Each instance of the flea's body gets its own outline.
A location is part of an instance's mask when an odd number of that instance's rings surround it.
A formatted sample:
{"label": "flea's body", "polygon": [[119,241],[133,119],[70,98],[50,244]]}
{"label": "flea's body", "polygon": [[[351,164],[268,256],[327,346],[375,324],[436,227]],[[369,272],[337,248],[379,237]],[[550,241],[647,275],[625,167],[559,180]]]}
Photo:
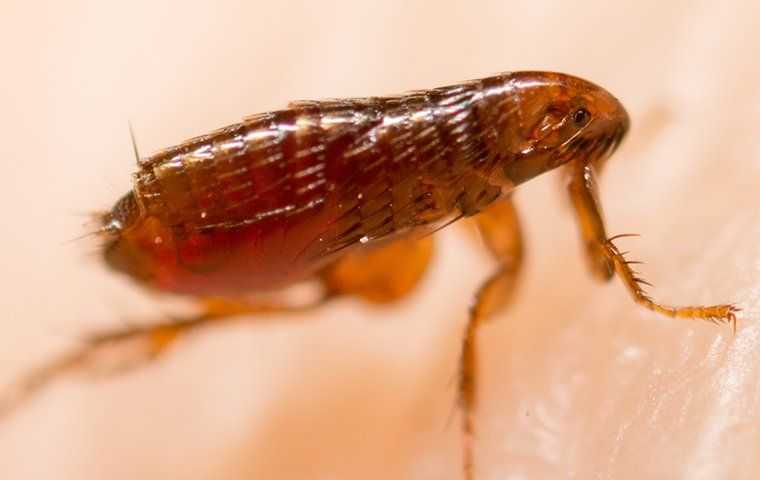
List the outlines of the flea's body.
{"label": "flea's body", "polygon": [[[156,154],[141,161],[133,192],[122,203],[142,220],[124,235],[133,240],[110,256],[113,265],[162,290],[193,294],[239,294],[278,288],[307,277],[352,250],[372,247],[399,236],[421,236],[460,216],[472,216],[528,178],[569,160],[567,154],[545,159],[533,143],[541,134],[533,123],[544,118],[545,112],[534,112],[550,87],[563,117],[574,109],[572,89],[602,90],[578,79],[554,74],[520,73],[501,75],[468,83],[394,97],[294,103],[288,109],[254,116],[245,121]],[[599,98],[600,116],[614,116],[615,125],[598,145],[619,141],[627,126],[627,116],[617,101],[607,94]],[[561,145],[575,133],[566,125],[566,138],[553,139]]]}
{"label": "flea's body", "polygon": [[[522,263],[522,235],[511,193],[517,185],[556,167],[564,168],[567,192],[577,216],[591,271],[603,281],[617,274],[640,306],[673,317],[707,319],[735,323],[736,308],[729,304],[694,307],[670,307],[659,304],[645,293],[642,280],[606,233],[596,188],[596,173],[628,130],[628,116],[620,103],[602,88],[575,77],[556,73],[520,72],[397,97],[295,103],[285,110],[260,115],[141,160],[132,190],[101,218],[107,264],[153,289],[196,296],[203,311],[195,317],[146,328],[134,327],[96,337],[84,350],[30,377],[29,392],[57,373],[84,364],[98,347],[125,339],[144,339],[154,355],[180,334],[205,323],[247,313],[260,313],[263,306],[239,299],[249,293],[277,289],[308,278],[322,283],[326,299],[352,294],[379,303],[401,298],[420,281],[432,256],[430,233],[462,217],[472,217],[498,266],[476,292],[465,332],[460,363],[459,389],[463,416],[465,478],[473,478],[472,441],[476,408],[477,332],[484,319],[503,308],[512,295]],[[294,305],[274,306],[277,311],[291,311]]]}

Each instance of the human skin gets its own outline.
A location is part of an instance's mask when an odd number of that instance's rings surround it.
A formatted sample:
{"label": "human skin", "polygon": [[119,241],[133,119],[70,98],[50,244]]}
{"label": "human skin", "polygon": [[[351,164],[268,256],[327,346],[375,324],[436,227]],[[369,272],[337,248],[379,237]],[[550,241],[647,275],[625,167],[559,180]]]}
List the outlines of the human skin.
{"label": "human skin", "polygon": [[[116,326],[123,320],[156,321],[167,315],[166,300],[147,293],[103,268],[88,241],[64,243],[84,231],[79,213],[107,207],[128,188],[133,162],[126,123],[131,120],[143,154],[295,99],[378,94],[442,85],[503,70],[538,69],[563,71],[591,79],[619,97],[631,115],[633,129],[601,177],[601,194],[610,233],[641,233],[641,239],[622,239],[658,299],[673,304],[737,302],[743,309],[735,336],[728,327],[661,317],[635,306],[618,280],[599,285],[587,269],[573,215],[559,179],[547,175],[520,187],[516,196],[526,235],[526,268],[513,306],[483,329],[475,478],[751,478],[760,461],[760,384],[757,312],[760,221],[755,207],[760,174],[758,65],[749,46],[759,43],[753,6],[739,2],[708,6],[646,2],[616,10],[598,2],[563,7],[540,2],[443,4],[439,9],[398,1],[378,6],[265,4],[242,7],[217,3],[188,8],[185,3],[115,7],[51,2],[40,11],[14,4],[0,38],[7,49],[2,123],[4,250],[7,254],[0,329],[0,381],[5,383],[69,347],[81,332]],[[349,299],[289,319],[269,318],[199,331],[179,342],[152,365],[108,379],[62,378],[0,422],[0,475],[4,478],[461,478],[453,377],[468,303],[491,266],[485,253],[459,228],[442,232],[434,269],[414,296],[394,307],[376,308]]]}

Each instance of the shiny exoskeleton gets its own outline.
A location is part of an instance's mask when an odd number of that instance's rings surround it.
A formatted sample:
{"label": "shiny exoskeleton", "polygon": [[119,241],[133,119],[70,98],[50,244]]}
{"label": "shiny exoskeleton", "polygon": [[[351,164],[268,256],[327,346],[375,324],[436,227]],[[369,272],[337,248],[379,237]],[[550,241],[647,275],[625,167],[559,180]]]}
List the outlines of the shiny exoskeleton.
{"label": "shiny exoskeleton", "polygon": [[424,235],[456,217],[475,215],[528,179],[571,160],[576,154],[599,157],[616,146],[628,127],[628,117],[619,102],[599,88],[576,78],[550,74],[516,73],[395,97],[294,103],[289,109],[257,115],[237,124],[161,152],[141,161],[132,192],[125,197],[107,221],[119,221],[118,235],[106,251],[110,263],[160,289],[193,294],[243,294],[255,289],[275,289],[303,278],[352,250],[369,248],[395,237]]}
{"label": "shiny exoskeleton", "polygon": [[307,279],[322,282],[325,299],[352,294],[376,303],[387,302],[404,296],[421,280],[433,252],[430,233],[464,217],[472,217],[498,265],[476,293],[463,341],[459,388],[463,413],[465,477],[473,477],[472,437],[476,402],[476,333],[483,320],[509,303],[522,262],[522,239],[511,193],[521,183],[560,166],[565,170],[567,191],[578,218],[591,270],[602,281],[617,273],[639,305],[672,317],[699,318],[735,324],[737,308],[730,304],[696,307],[671,307],[658,304],[643,291],[644,282],[623,256],[606,233],[596,190],[596,173],[629,130],[629,117],[620,102],[601,87],[573,76],[544,72],[517,72],[400,96],[292,103],[287,109],[259,115],[140,160],[132,189],[110,211],[100,217],[106,263],[154,290],[189,295],[198,299],[203,311],[196,317],[145,328],[131,328],[98,336],[83,350],[37,373],[26,390],[36,389],[47,378],[88,361],[95,348],[129,338],[145,340],[152,354],[161,351],[178,335],[200,325],[242,314],[293,310],[295,306],[254,304],[244,296],[258,292],[276,290]]}

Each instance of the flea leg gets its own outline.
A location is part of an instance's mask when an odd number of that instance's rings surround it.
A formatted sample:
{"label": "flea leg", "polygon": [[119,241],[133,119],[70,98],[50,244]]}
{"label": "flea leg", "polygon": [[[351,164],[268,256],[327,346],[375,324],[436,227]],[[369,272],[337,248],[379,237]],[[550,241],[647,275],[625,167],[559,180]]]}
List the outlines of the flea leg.
{"label": "flea leg", "polygon": [[567,186],[573,206],[577,214],[579,224],[586,251],[586,256],[592,273],[600,280],[610,280],[614,274],[615,270],[614,263],[606,254],[604,246],[608,238],[606,232],[598,194],[594,165],[574,162],[567,167],[570,173]]}
{"label": "flea leg", "polygon": [[610,238],[606,234],[596,188],[595,173],[591,165],[575,161],[567,167],[569,172],[568,190],[579,221],[582,235],[586,245],[586,249],[593,272],[599,277],[606,280],[616,273],[632,295],[635,302],[650,310],[675,318],[705,319],[717,323],[729,323],[735,331],[736,325],[736,313],[740,310],[733,305],[726,304],[707,306],[695,306],[675,307],[659,304],[646,294],[644,286],[651,285],[640,277],[638,273],[633,270],[631,266],[642,262],[628,261],[613,243],[617,238],[636,235],[620,235]]}
{"label": "flea leg", "polygon": [[278,314],[290,314],[308,311],[315,308],[329,300],[329,295],[324,295],[314,302],[303,305],[293,305],[272,302],[266,303],[247,300],[219,297],[205,298],[198,300],[202,314],[185,318],[177,318],[160,324],[147,326],[137,326],[131,325],[119,330],[110,331],[90,337],[85,344],[87,350],[95,350],[108,345],[114,346],[131,342],[140,344],[146,360],[154,358],[161,354],[180,337],[199,327],[209,326],[213,323],[246,320],[246,316],[255,315]]}
{"label": "flea leg", "polygon": [[273,313],[285,314],[305,311],[313,308],[329,299],[327,295],[311,304],[300,306],[252,303],[241,300],[230,300],[221,298],[205,299],[200,301],[201,313],[195,316],[183,318],[175,318],[156,325],[130,325],[85,337],[78,348],[59,358],[42,365],[24,376],[7,391],[0,393],[0,418],[22,404],[26,400],[60,377],[70,373],[91,372],[114,373],[114,370],[124,370],[151,361],[161,354],[178,339],[191,331],[217,322],[244,319],[243,315]]}
{"label": "flea leg", "polygon": [[[355,295],[376,303],[385,303],[404,296],[417,284],[425,271],[432,254],[432,239],[428,237],[420,240],[401,240],[365,253],[350,254],[322,272],[319,280],[324,284],[325,294],[313,303],[298,306],[285,304],[254,302],[243,299],[233,299],[220,297],[200,299],[201,313],[193,317],[171,319],[157,325],[129,325],[85,338],[79,348],[58,359],[43,365],[22,378],[8,393],[0,395],[0,417],[59,377],[71,373],[94,370],[103,370],[105,359],[115,357],[116,365],[108,365],[108,370],[132,368],[136,365],[151,361],[166,351],[178,339],[196,329],[221,322],[244,321],[251,315],[284,314],[308,311],[339,295]],[[125,360],[123,353],[130,357]]]}
{"label": "flea leg", "polygon": [[462,410],[465,479],[472,480],[474,473],[473,451],[474,421],[477,404],[477,335],[478,329],[486,319],[506,307],[513,296],[523,256],[522,239],[519,223],[514,204],[510,197],[494,203],[474,219],[488,248],[499,264],[497,268],[478,290],[471,308],[464,338],[460,363],[459,394]]}
{"label": "flea leg", "polygon": [[324,270],[321,275],[323,284],[331,295],[355,295],[373,303],[388,303],[399,299],[407,295],[417,286],[427,270],[431,260],[433,251],[433,240],[430,235],[419,239],[402,239],[375,249],[350,253],[334,264]]}

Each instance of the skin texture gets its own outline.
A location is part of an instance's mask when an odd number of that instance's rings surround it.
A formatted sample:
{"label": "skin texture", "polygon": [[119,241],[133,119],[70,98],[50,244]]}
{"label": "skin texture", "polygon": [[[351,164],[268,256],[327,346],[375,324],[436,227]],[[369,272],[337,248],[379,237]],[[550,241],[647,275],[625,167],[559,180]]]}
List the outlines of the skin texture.
{"label": "skin texture", "polygon": [[[374,9],[260,5],[243,12],[217,4],[192,10],[147,6],[116,12],[77,4],[47,8],[42,15],[13,6],[3,45],[19,45],[6,57],[12,65],[3,119],[6,178],[2,199],[10,229],[3,241],[12,254],[5,271],[2,378],[8,380],[70,344],[78,332],[156,315],[156,304],[83,254],[86,244],[61,245],[82,231],[76,213],[106,206],[125,189],[132,163],[125,118],[134,122],[141,150],[148,152],[252,112],[280,107],[289,99],[400,91],[414,85],[436,85],[503,69],[534,68],[570,71],[595,80],[620,96],[631,114],[633,128],[626,143],[605,169],[600,188],[610,232],[641,232],[643,238],[626,240],[661,299],[677,303],[737,300],[745,310],[734,338],[728,328],[659,317],[633,306],[621,285],[599,286],[588,273],[564,192],[549,177],[528,185],[517,197],[526,237],[525,271],[510,311],[484,327],[477,461],[482,478],[575,476],[581,478],[749,478],[758,466],[758,333],[755,324],[758,246],[756,128],[760,115],[754,79],[760,72],[745,45],[758,41],[750,4],[694,7],[643,4],[617,11],[606,4],[559,7],[534,3],[429,9],[390,2]],[[100,384],[62,381],[6,422],[0,434],[0,471],[14,478],[230,478],[267,477],[460,478],[459,433],[451,417],[455,392],[452,380],[469,298],[492,266],[461,233],[444,233],[430,278],[410,301],[386,310],[346,302],[287,321],[268,320],[192,336],[155,367]],[[306,47],[296,32],[317,30]],[[287,16],[287,32],[274,27]]]}

